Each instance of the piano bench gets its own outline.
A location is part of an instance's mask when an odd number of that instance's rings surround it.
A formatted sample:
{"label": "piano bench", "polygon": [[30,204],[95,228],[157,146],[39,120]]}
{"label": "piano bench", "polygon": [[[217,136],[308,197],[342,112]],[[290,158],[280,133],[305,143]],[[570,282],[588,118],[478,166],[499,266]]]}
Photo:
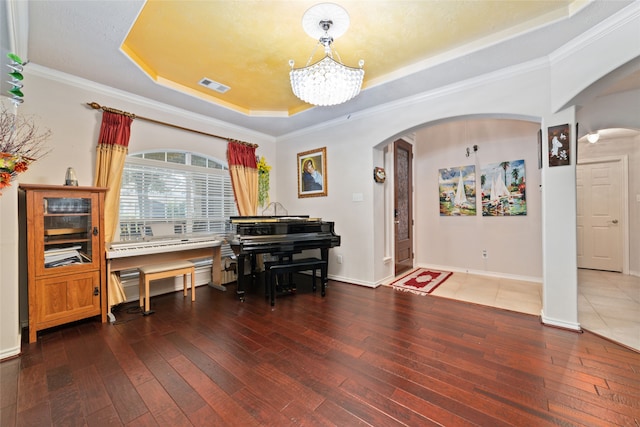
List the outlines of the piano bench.
{"label": "piano bench", "polygon": [[276,286],[277,276],[280,274],[299,272],[312,270],[312,288],[315,293],[316,287],[316,270],[320,269],[321,273],[321,294],[324,298],[326,291],[326,276],[327,262],[317,258],[305,258],[303,259],[297,259],[279,262],[269,262],[265,263],[265,280],[268,290],[268,294],[270,298],[271,306],[275,305]]}
{"label": "piano bench", "polygon": [[144,315],[148,315],[154,313],[150,309],[149,282],[155,280],[183,275],[183,294],[187,297],[187,274],[191,274],[191,300],[195,302],[195,265],[189,261],[175,261],[161,264],[156,264],[146,265],[138,268],[139,272],[140,307],[144,306]]}

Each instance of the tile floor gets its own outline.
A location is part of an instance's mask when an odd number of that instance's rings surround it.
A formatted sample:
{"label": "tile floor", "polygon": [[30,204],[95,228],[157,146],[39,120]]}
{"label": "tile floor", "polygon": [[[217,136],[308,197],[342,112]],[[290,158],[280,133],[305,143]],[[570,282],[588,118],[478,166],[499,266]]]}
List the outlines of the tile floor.
{"label": "tile floor", "polygon": [[618,273],[578,269],[578,315],[582,328],[590,331],[640,351],[640,277],[625,275]]}
{"label": "tile floor", "polygon": [[[579,269],[578,274],[578,316],[582,328],[640,351],[640,278],[616,273]],[[491,306],[534,315],[541,315],[542,288],[540,283],[488,277],[462,273],[455,273],[431,294],[444,297]]]}
{"label": "tile floor", "polygon": [[542,305],[542,288],[540,283],[498,278],[456,272],[430,294],[432,295],[444,297],[526,313],[540,316]]}

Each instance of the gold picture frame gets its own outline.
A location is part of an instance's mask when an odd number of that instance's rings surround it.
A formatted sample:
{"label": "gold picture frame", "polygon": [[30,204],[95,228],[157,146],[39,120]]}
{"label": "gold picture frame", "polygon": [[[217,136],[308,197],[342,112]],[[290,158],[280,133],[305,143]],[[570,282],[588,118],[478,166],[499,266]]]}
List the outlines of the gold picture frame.
{"label": "gold picture frame", "polygon": [[315,197],[327,196],[327,172],[326,147],[302,152],[297,154],[298,195],[298,198]]}

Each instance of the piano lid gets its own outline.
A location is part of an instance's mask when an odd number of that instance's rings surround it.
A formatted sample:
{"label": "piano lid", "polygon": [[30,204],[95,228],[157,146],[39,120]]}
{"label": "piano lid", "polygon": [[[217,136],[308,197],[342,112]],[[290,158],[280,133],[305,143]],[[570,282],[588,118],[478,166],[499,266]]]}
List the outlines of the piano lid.
{"label": "piano lid", "polygon": [[230,221],[232,224],[253,223],[275,223],[298,222],[317,222],[321,221],[321,218],[311,218],[307,215],[302,215],[300,216],[234,216],[230,217]]}

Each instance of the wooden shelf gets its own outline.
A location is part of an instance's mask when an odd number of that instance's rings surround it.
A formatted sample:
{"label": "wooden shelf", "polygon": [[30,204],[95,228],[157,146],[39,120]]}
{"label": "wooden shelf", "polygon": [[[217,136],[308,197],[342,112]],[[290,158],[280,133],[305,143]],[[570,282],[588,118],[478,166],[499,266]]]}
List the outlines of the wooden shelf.
{"label": "wooden shelf", "polygon": [[45,229],[44,232],[45,236],[54,236],[72,234],[77,234],[87,232],[88,230],[84,228],[59,228],[55,229]]}

